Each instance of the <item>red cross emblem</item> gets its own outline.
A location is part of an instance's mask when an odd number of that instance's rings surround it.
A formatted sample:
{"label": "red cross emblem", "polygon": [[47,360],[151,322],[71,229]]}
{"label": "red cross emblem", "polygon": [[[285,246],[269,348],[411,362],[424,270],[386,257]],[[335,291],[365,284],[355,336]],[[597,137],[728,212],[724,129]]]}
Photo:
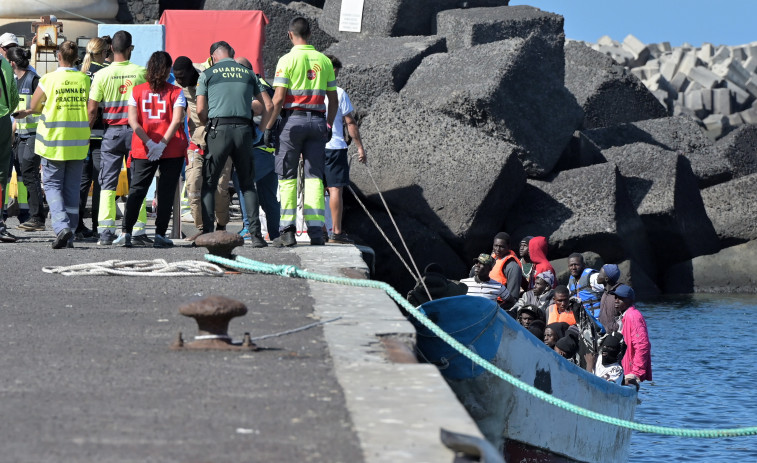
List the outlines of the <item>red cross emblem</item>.
{"label": "red cross emblem", "polygon": [[149,119],[160,119],[162,114],[166,113],[166,102],[160,98],[160,94],[156,93],[148,93],[149,97],[142,101],[142,112],[147,115]]}

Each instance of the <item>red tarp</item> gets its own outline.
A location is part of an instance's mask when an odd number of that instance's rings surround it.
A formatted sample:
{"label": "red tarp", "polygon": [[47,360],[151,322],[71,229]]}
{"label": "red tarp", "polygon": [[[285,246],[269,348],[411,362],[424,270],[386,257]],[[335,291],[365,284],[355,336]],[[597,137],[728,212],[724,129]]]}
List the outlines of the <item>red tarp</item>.
{"label": "red tarp", "polygon": [[222,40],[228,42],[235,51],[237,57],[246,57],[252,63],[254,71],[263,77],[263,48],[265,41],[265,27],[269,22],[263,11],[209,10],[165,10],[158,23],[165,25],[166,33],[165,49],[173,59],[183,55],[188,57],[195,63],[200,63],[209,59],[209,50],[212,43]]}

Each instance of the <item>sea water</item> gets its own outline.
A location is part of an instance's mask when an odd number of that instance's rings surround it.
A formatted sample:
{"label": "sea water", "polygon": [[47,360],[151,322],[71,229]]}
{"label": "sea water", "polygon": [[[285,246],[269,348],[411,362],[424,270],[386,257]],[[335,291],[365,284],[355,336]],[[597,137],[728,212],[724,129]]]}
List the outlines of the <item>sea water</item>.
{"label": "sea water", "polygon": [[[695,295],[690,297],[662,298],[647,302],[640,302],[637,306],[646,319],[652,348],[653,381],[642,383],[639,398],[641,402],[636,408],[635,421],[647,424],[686,428],[732,428],[757,426],[757,296],[729,295]],[[757,436],[726,438],[685,438],[633,432],[628,461],[649,462],[697,461],[716,462],[757,462]]]}

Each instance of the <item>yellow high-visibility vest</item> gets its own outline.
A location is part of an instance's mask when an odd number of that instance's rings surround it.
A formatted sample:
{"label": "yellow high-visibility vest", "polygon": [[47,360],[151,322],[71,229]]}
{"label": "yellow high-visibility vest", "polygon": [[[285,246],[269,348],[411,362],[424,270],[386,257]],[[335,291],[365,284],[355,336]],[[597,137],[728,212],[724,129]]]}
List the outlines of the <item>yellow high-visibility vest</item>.
{"label": "yellow high-visibility vest", "polygon": [[79,71],[71,69],[60,69],[42,77],[39,83],[46,95],[47,99],[38,123],[35,150],[36,154],[51,160],[62,161],[86,159],[88,153],[90,133],[87,104],[90,87],[90,80],[87,75]]}

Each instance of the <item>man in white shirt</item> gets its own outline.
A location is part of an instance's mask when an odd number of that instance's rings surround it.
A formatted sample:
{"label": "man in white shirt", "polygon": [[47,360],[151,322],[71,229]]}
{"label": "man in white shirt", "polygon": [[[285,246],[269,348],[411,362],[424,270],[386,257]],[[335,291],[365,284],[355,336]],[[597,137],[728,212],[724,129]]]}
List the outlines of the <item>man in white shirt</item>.
{"label": "man in white shirt", "polygon": [[468,290],[467,295],[472,296],[484,297],[496,301],[501,305],[511,299],[510,293],[506,287],[497,281],[489,278],[489,274],[494,266],[494,260],[489,254],[481,253],[474,261],[474,276],[471,278],[467,278],[460,281],[468,286]]}
{"label": "man in white shirt", "polygon": [[[348,145],[344,138],[344,126],[346,125],[348,132],[358,151],[358,161],[364,164],[368,161],[361,140],[357,123],[354,117],[354,110],[348,95],[341,87],[337,87],[338,103],[338,108],[332,129],[332,136],[325,148],[325,178],[329,196],[328,204],[331,212],[332,222],[332,231],[328,242],[349,244],[353,242],[342,229],[343,202],[342,198],[344,186],[349,185]],[[327,54],[333,65],[335,75],[337,78],[342,65],[339,59]]]}

